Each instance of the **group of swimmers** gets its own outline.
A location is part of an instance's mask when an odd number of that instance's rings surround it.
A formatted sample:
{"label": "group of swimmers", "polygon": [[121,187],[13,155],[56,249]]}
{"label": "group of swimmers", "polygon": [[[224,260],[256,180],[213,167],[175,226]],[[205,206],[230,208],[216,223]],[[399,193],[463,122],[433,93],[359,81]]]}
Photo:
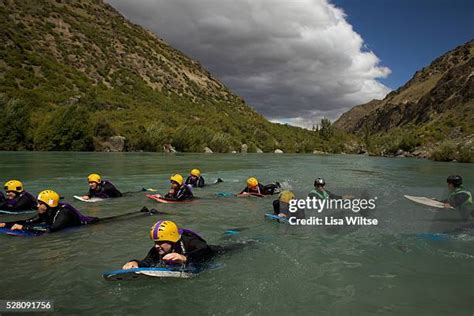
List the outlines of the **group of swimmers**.
{"label": "group of swimmers", "polygon": [[[55,232],[65,228],[97,222],[99,218],[84,215],[68,203],[62,203],[60,195],[52,190],[41,191],[36,198],[25,190],[22,183],[17,180],[10,180],[5,183],[4,187],[5,195],[0,192],[0,210],[15,211],[36,210],[37,214],[32,218],[25,220],[0,223],[0,228],[30,231],[35,230],[38,225],[42,225],[47,232]],[[162,266],[170,263],[177,264],[198,263],[207,260],[216,254],[225,251],[225,247],[209,246],[203,238],[190,230],[180,229],[175,222],[167,220],[160,220],[150,228],[150,237],[155,244],[143,260],[132,259],[124,265],[123,269],[142,267]],[[286,190],[281,191],[279,183],[263,185],[254,176],[247,179],[245,188],[235,196],[245,196],[252,195],[261,196],[279,194],[277,200],[273,201],[274,215],[287,218],[293,216],[289,211],[289,202],[297,198],[293,192]],[[462,177],[457,175],[447,177],[447,183],[450,194],[447,199],[442,201],[446,208],[454,208],[460,211],[461,216],[465,221],[474,215],[472,194],[462,186]],[[199,169],[193,169],[186,180],[179,174],[175,174],[170,177],[170,188],[164,199],[175,201],[181,201],[193,199],[192,187],[202,187],[206,185]],[[89,184],[89,191],[82,199],[100,198],[104,199],[124,196],[110,181],[102,179],[99,174],[90,174],[87,179]],[[351,199],[353,196],[339,196],[327,190],[325,180],[317,177],[314,182],[314,188],[307,196],[319,199]],[[215,183],[223,182],[220,178]]]}

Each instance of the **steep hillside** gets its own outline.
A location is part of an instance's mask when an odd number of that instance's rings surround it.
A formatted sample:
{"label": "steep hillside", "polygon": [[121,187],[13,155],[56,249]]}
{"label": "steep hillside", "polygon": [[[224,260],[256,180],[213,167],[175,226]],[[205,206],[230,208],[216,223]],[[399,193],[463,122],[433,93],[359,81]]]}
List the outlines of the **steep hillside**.
{"label": "steep hillside", "polygon": [[0,150],[107,150],[124,145],[124,150],[139,150],[160,151],[173,145],[177,150],[201,152],[206,146],[217,152],[238,151],[245,142],[251,152],[260,148],[268,152],[278,148],[290,152],[307,152],[316,149],[333,150],[333,142],[321,139],[318,133],[271,123],[254,111],[203,68],[198,62],[192,60],[146,30],[129,22],[109,5],[99,1],[29,1],[7,1],[0,1],[0,102],[0,109],[5,114],[0,120]]}
{"label": "steep hillside", "polygon": [[[363,136],[367,139],[371,135],[373,149],[377,152],[392,154],[400,150],[412,152],[418,150],[424,151],[423,155],[444,160],[451,160],[457,157],[455,152],[466,151],[472,152],[474,133],[474,39],[456,48],[433,61],[429,66],[419,71],[403,86],[387,95],[383,100],[374,100],[367,104],[357,106],[345,113],[335,122],[335,126]],[[453,153],[446,157],[436,156],[439,150],[447,151],[445,147],[450,147]]]}

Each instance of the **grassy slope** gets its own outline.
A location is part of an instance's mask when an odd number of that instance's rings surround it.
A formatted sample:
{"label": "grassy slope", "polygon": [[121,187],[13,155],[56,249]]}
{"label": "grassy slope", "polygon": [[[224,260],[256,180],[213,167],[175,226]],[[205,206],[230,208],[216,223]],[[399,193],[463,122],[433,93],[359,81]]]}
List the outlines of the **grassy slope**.
{"label": "grassy slope", "polygon": [[[322,140],[316,132],[271,123],[255,112],[198,64],[139,26],[131,24],[108,5],[93,1],[62,2],[51,1],[6,1],[0,4],[0,38],[4,44],[0,49],[0,108],[6,114],[0,121],[0,149],[69,150],[91,150],[106,137],[119,134],[127,138],[127,150],[161,150],[164,143],[171,143],[180,151],[202,151],[205,145],[218,152],[238,151],[242,143],[248,144],[252,152],[258,147],[270,152],[279,147],[286,152],[307,152],[317,149],[338,152],[347,136],[338,132],[332,140]],[[18,115],[23,115],[19,123]]]}
{"label": "grassy slope", "polygon": [[361,105],[342,115],[335,125],[350,131],[363,135],[370,152],[376,155],[384,154],[393,155],[400,149],[411,152],[417,150],[425,151],[425,155],[437,160],[457,160],[474,162],[474,109],[472,68],[474,52],[474,41],[470,41],[438,58],[427,67],[417,72],[411,80],[397,90],[392,92],[375,106]]}

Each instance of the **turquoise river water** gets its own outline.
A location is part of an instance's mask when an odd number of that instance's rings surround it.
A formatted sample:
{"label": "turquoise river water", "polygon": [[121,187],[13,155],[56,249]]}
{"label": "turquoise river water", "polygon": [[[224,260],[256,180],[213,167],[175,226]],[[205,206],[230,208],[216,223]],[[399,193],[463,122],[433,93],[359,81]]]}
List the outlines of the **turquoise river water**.
{"label": "turquoise river water", "polygon": [[[317,156],[313,155],[266,154],[230,155],[127,153],[61,153],[1,152],[0,157],[0,181],[17,178],[23,181],[27,190],[35,194],[44,189],[54,189],[85,214],[102,217],[137,211],[143,206],[169,212],[167,216],[137,216],[124,221],[89,226],[34,238],[23,238],[0,235],[0,299],[54,299],[55,312],[61,314],[123,314],[272,315],[294,314],[307,315],[448,315],[474,315],[474,238],[468,234],[441,241],[419,238],[418,233],[443,231],[463,225],[455,211],[430,209],[406,200],[404,194],[442,198],[447,192],[445,180],[449,174],[462,174],[467,188],[474,188],[474,169],[472,164],[444,163],[411,159],[393,159],[346,155]],[[378,225],[346,230],[312,226],[291,226],[265,220],[263,214],[271,211],[273,198],[251,198],[217,197],[216,192],[238,192],[244,187],[246,178],[255,175],[264,183],[277,181],[303,198],[308,193],[316,176],[324,176],[329,190],[342,194],[366,194],[377,198],[377,207],[369,217],[378,219]],[[146,279],[118,282],[105,281],[101,276],[102,272],[120,268],[128,259],[144,257],[152,244],[148,236],[149,227],[159,219],[170,219],[201,234],[210,244],[253,243],[245,249],[217,258],[222,267],[190,279]],[[181,173],[186,175],[194,167],[200,168],[208,183],[220,176],[225,183],[193,191],[200,198],[194,202],[180,205],[158,204],[138,193],[122,198],[91,204],[74,201],[71,196],[85,193],[88,187],[86,177],[89,173],[96,172],[109,179],[122,191],[133,191],[145,187],[164,192],[168,187],[170,173]],[[245,228],[237,235],[228,238],[223,234],[228,228]],[[0,222],[22,217],[0,215]]]}

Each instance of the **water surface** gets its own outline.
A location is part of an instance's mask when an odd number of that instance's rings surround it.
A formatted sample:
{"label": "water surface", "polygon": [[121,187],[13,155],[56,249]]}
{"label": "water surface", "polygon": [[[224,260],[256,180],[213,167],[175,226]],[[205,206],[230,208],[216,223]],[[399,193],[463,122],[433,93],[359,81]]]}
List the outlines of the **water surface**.
{"label": "water surface", "polygon": [[[0,181],[17,178],[23,181],[27,190],[35,194],[42,189],[56,190],[85,214],[102,217],[137,211],[145,205],[171,214],[167,216],[138,216],[127,221],[91,226],[30,239],[0,236],[0,299],[54,299],[56,312],[63,314],[152,314],[247,314],[251,315],[295,313],[317,315],[380,314],[471,315],[474,311],[473,295],[474,285],[474,239],[464,235],[447,241],[432,241],[415,237],[418,232],[440,231],[461,225],[455,212],[430,210],[402,198],[404,194],[442,197],[447,193],[445,179],[450,174],[462,174],[468,187],[474,183],[474,169],[471,164],[446,163],[409,159],[393,159],[346,155],[331,156],[254,154],[242,155],[207,155],[189,154],[169,155],[150,153],[17,153],[2,152],[0,156]],[[235,192],[241,191],[248,176],[256,176],[264,183],[278,181],[295,191],[299,197],[304,197],[310,189],[315,176],[325,177],[329,190],[343,194],[367,194],[378,197],[377,209],[371,216],[379,219],[379,225],[347,231],[330,230],[313,227],[293,227],[264,220],[263,214],[271,210],[273,197],[258,199],[219,198],[214,195],[218,191]],[[175,220],[180,226],[199,232],[212,244],[254,241],[254,245],[237,253],[225,255],[217,260],[225,265],[221,269],[204,273],[194,279],[142,280],[127,282],[106,282],[101,277],[102,272],[120,267],[131,258],[143,258],[152,244],[148,237],[148,228],[160,218]],[[186,205],[164,205],[145,199],[143,192],[93,205],[71,200],[73,196],[87,191],[86,175],[96,172],[109,179],[122,191],[134,191],[144,187],[165,191],[168,187],[168,178],[173,172],[185,174],[196,167],[201,169],[208,183],[220,177],[226,182],[216,186],[194,190],[200,200]],[[224,230],[235,227],[246,228],[240,234],[229,239],[223,235]],[[1,221],[13,218],[1,215]]]}

